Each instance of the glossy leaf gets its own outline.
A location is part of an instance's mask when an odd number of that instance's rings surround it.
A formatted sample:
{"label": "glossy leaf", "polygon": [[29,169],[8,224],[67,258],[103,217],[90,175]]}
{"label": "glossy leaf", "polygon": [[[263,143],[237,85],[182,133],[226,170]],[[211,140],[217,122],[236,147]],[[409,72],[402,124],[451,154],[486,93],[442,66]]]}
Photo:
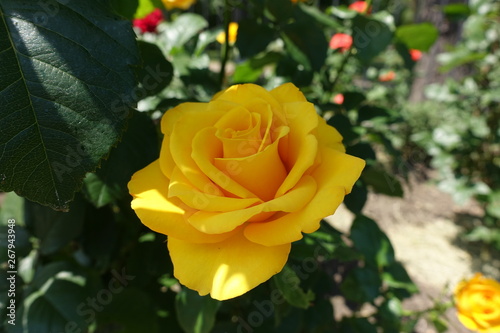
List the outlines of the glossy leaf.
{"label": "glossy leaf", "polygon": [[399,197],[403,197],[404,192],[401,184],[399,180],[394,176],[390,174],[381,167],[375,166],[367,166],[363,171],[361,178],[366,184],[372,187],[375,192],[383,194],[390,196]]}
{"label": "glossy leaf", "polygon": [[112,149],[109,157],[95,173],[89,173],[84,181],[84,194],[96,207],[100,207],[120,199],[126,196],[128,192],[127,185],[133,173],[143,168],[158,157],[158,142],[155,128],[149,116],[143,113],[135,112],[130,122],[129,127],[117,147]]}
{"label": "glossy leaf", "polygon": [[39,249],[41,254],[47,255],[55,252],[67,244],[72,240],[79,236],[82,231],[84,218],[84,210],[85,204],[79,195],[75,201],[70,204],[71,212],[61,212],[55,211],[49,208],[33,202],[26,201],[25,206],[25,212],[26,224],[29,229],[33,230],[32,234],[40,240]]}
{"label": "glossy leaf", "polygon": [[0,77],[0,99],[3,105],[0,114],[0,190],[13,191],[32,200],[56,209],[66,210],[86,173],[95,169],[102,157],[106,155],[113,144],[119,139],[134,101],[133,92],[135,81],[132,68],[138,61],[137,50],[130,22],[118,19],[102,1],[90,0],[85,2],[56,0],[44,10],[38,2],[5,0],[0,3]]}
{"label": "glossy leaf", "polygon": [[364,256],[367,264],[373,267],[385,267],[390,265],[395,261],[394,250],[389,239],[383,231],[378,226],[374,220],[360,214],[353,222],[350,232],[350,237],[354,244],[355,248],[359,250]]}
{"label": "glossy leaf", "polygon": [[[27,288],[27,295],[17,313],[16,327],[9,332],[62,332],[80,330],[85,331],[92,320],[87,321],[91,315],[95,319],[95,310],[84,301],[93,293],[88,287],[88,277],[73,265],[66,262],[55,262],[44,266],[38,270],[32,284]],[[23,320],[18,320],[22,318],[26,318]]]}
{"label": "glossy leaf", "polygon": [[176,307],[178,322],[186,333],[209,333],[215,324],[215,317],[220,305],[219,301],[213,299],[209,296],[199,296],[197,292],[183,287],[176,297]]}
{"label": "glossy leaf", "polygon": [[355,56],[363,62],[368,62],[385,50],[392,40],[392,32],[386,24],[380,21],[361,15],[356,15],[353,21],[353,45],[355,46],[356,50]]}
{"label": "glossy leaf", "polygon": [[244,58],[251,57],[265,50],[269,43],[273,41],[277,37],[274,29],[265,24],[259,24],[252,20],[249,19],[239,22],[238,33],[238,37],[235,44],[240,52],[240,55]]}
{"label": "glossy leaf", "polygon": [[290,267],[287,264],[280,273],[274,276],[273,275],[273,280],[279,290],[287,302],[291,305],[299,308],[306,309],[310,306],[315,297],[313,292],[310,290],[306,293],[300,286],[300,279],[296,272]]}

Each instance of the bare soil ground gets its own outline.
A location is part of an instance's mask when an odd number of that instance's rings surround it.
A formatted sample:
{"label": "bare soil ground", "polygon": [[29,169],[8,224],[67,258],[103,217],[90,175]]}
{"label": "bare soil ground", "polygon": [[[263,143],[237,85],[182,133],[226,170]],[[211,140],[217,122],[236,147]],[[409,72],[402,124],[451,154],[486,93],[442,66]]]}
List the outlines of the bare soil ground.
{"label": "bare soil ground", "polygon": [[[389,237],[395,250],[397,259],[403,263],[414,282],[418,285],[421,292],[403,303],[407,310],[422,310],[430,308],[436,298],[445,301],[451,300],[453,289],[461,279],[470,277],[477,271],[494,278],[500,278],[500,255],[489,250],[483,246],[466,242],[462,238],[468,227],[478,223],[482,212],[481,208],[473,202],[460,206],[454,203],[450,196],[442,192],[428,181],[417,180],[412,176],[409,184],[405,186],[405,198],[397,198],[374,194],[370,194],[363,213],[374,219]],[[353,215],[342,205],[335,214],[328,219],[339,230],[348,232]],[[464,328],[456,318],[455,310],[451,307],[445,315],[449,326],[447,333],[465,333],[470,331]],[[433,333],[437,331],[423,319],[416,326],[416,333]]]}

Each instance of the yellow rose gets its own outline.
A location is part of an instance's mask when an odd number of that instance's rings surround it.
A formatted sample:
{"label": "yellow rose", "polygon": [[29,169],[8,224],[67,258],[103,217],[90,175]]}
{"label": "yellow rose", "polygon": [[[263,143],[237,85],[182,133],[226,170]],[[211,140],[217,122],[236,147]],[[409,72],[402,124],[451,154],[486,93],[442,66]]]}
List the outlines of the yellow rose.
{"label": "yellow rose", "polygon": [[176,8],[182,9],[185,10],[192,6],[196,1],[197,0],[162,0],[164,6],[169,10]]}
{"label": "yellow rose", "polygon": [[161,129],[164,135],[159,159],[133,175],[128,187],[133,198],[132,207],[143,223],[154,231],[168,235],[168,247],[174,268],[174,275],[181,283],[203,295],[210,293],[213,298],[223,300],[241,295],[265,281],[282,270],[287,260],[292,242],[302,239],[302,233],[311,233],[318,229],[320,220],[334,212],[360,175],[365,163],[361,159],[345,154],[341,135],[315,112],[315,108],[293,84],[288,83],[270,91],[253,84],[235,85],[218,94],[209,103],[184,103],[166,112],[161,121]]}
{"label": "yellow rose", "polygon": [[[235,22],[230,22],[229,27],[229,42],[230,44],[234,44],[236,42],[238,29],[239,25]],[[224,30],[217,35],[216,39],[220,44],[224,44],[226,39],[225,32]]]}
{"label": "yellow rose", "polygon": [[500,332],[500,283],[492,279],[485,278],[482,274],[478,273],[469,281],[463,281],[458,284],[455,290],[455,301],[458,317],[464,326],[472,330],[484,333],[496,333]]}

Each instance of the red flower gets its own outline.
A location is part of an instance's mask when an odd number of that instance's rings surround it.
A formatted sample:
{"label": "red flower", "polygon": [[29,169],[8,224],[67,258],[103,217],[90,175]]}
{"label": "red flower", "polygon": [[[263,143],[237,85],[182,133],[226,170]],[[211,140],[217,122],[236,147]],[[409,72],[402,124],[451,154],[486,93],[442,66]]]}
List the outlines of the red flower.
{"label": "red flower", "polygon": [[342,33],[338,33],[333,35],[330,41],[329,45],[331,49],[340,49],[340,52],[344,52],[351,48],[353,41],[352,37],[349,35]]}
{"label": "red flower", "polygon": [[380,75],[379,74],[378,80],[381,82],[386,82],[394,80],[396,76],[396,73],[392,70]]}
{"label": "red flower", "polygon": [[163,20],[163,15],[160,9],[156,9],[143,18],[139,19],[134,19],[133,22],[133,26],[137,27],[138,28],[143,32],[141,33],[148,32],[155,32],[156,30],[157,25]]}
{"label": "red flower", "polygon": [[409,52],[410,55],[412,60],[416,62],[416,61],[420,60],[422,56],[422,52],[420,50],[414,49],[410,49]]}
{"label": "red flower", "polygon": [[356,1],[348,6],[348,8],[355,11],[359,13],[371,13],[371,7],[369,8],[367,8],[367,3],[364,1]]}
{"label": "red flower", "polygon": [[339,93],[340,94],[336,94],[333,98],[333,102],[340,105],[341,103],[342,105],[344,101],[344,97],[343,94]]}

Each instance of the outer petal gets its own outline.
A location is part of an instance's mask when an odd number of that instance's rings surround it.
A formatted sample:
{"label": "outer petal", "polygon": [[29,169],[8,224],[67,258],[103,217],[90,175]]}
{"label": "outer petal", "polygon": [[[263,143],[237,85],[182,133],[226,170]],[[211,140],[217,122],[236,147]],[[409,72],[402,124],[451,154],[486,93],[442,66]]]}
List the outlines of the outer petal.
{"label": "outer petal", "polygon": [[270,91],[271,95],[282,104],[293,102],[307,102],[307,100],[303,94],[294,84],[290,83],[285,83]]}
{"label": "outer petal", "polygon": [[[261,221],[260,216],[264,215],[264,219],[273,214],[261,214],[262,213],[287,212],[294,212],[301,209],[309,202],[316,192],[316,183],[313,178],[309,176],[305,176],[294,189],[282,196],[264,203],[258,205],[239,210],[224,212],[215,212],[199,211],[190,216],[188,220],[197,230],[211,234],[216,234],[230,231],[247,222],[257,221]],[[252,224],[267,224],[270,222],[257,222]]]}
{"label": "outer petal", "polygon": [[219,243],[207,244],[196,244],[169,237],[168,246],[174,269],[174,276],[184,285],[191,289],[197,290],[201,296],[210,293],[213,299],[224,300],[242,295],[281,271],[287,260],[291,244],[268,247],[249,242],[239,231],[233,236]]}
{"label": "outer petal", "polygon": [[318,145],[316,136],[310,133],[315,130],[318,125],[318,119],[320,119],[311,103],[303,102],[297,102],[283,105],[290,131],[286,145],[280,147],[280,154],[289,172],[285,180],[281,185],[277,192],[277,196],[281,195],[294,187],[304,174],[314,163],[317,153]]}
{"label": "outer petal", "polygon": [[221,196],[217,187],[214,184],[212,194],[208,191],[201,192],[190,183],[184,175],[180,172],[178,168],[175,168],[173,174],[173,178],[176,178],[170,182],[168,192],[169,198],[175,196],[182,200],[189,207],[199,210],[208,211],[229,211],[241,209],[257,204],[262,201],[257,198],[237,198]]}
{"label": "outer petal", "polygon": [[177,198],[172,198],[168,199],[168,184],[169,180],[163,174],[160,169],[159,162],[155,161],[143,169],[135,173],[128,185],[130,193],[134,198],[131,205],[142,222],[144,224],[154,231],[193,242],[217,242],[227,238],[231,235],[230,233],[211,235],[205,234],[192,227],[186,220],[185,215],[193,212]]}
{"label": "outer petal", "polygon": [[364,160],[327,148],[323,148],[321,152],[323,161],[311,175],[319,186],[316,194],[305,208],[296,212],[284,215],[274,220],[263,223],[257,223],[249,224],[245,229],[244,234],[250,241],[269,246],[292,242],[302,238],[302,232],[308,233],[313,232],[319,227],[320,220],[324,217],[333,214],[344,198],[345,194],[349,193],[360,174],[365,164]]}

